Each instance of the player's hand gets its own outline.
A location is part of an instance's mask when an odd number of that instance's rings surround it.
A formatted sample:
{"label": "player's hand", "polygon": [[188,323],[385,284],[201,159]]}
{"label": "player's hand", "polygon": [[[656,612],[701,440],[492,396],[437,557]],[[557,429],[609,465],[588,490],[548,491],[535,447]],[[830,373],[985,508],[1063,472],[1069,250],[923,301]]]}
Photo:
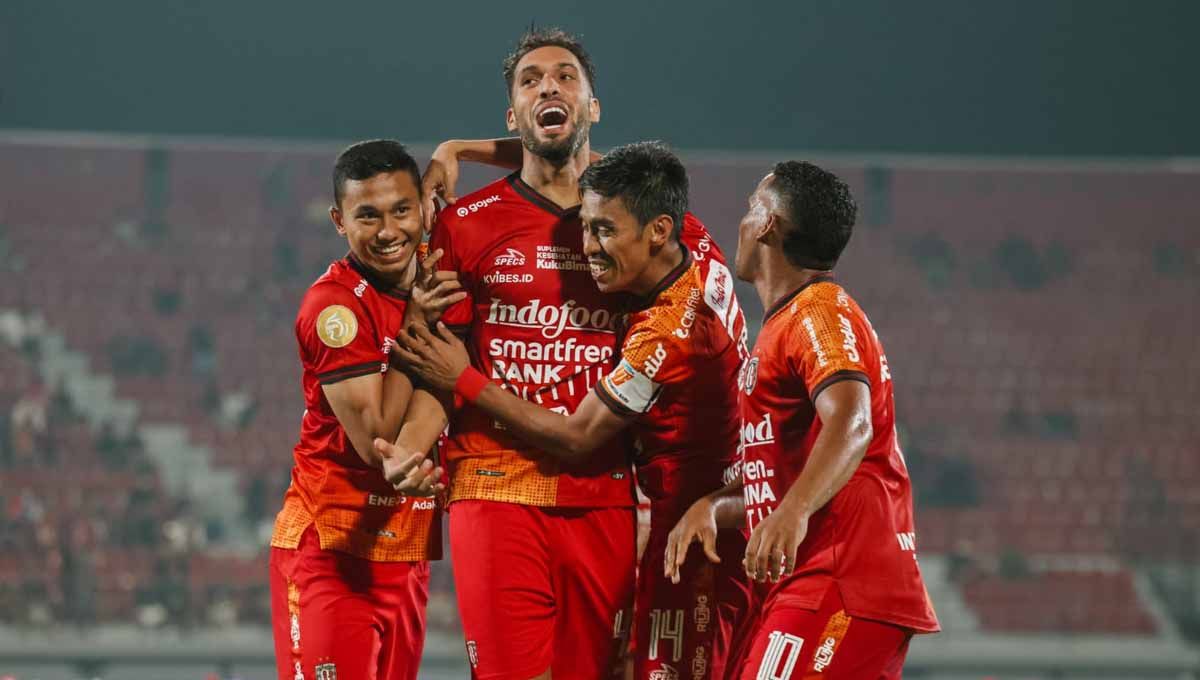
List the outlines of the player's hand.
{"label": "player's hand", "polygon": [[776,510],[756,526],[750,535],[743,562],[747,575],[753,580],[760,582],[768,581],[777,582],[791,570],[795,569],[796,554],[807,533],[809,519],[808,514],[795,509],[785,500]]}
{"label": "player's hand", "polygon": [[680,582],[680,568],[685,561],[692,543],[699,541],[707,558],[712,562],[717,563],[722,561],[716,551],[717,527],[714,502],[706,495],[693,503],[669,534],[664,558],[664,573],[675,585]]}
{"label": "player's hand", "polygon": [[451,271],[439,271],[435,266],[445,252],[439,248],[430,253],[420,262],[418,271],[405,312],[404,328],[414,325],[429,325],[437,322],[447,308],[468,297],[458,280],[458,273]]}
{"label": "player's hand", "polygon": [[424,207],[423,214],[426,232],[431,229],[437,212],[437,199],[439,198],[447,204],[454,204],[457,200],[455,189],[459,174],[459,165],[457,155],[457,148],[454,142],[448,141],[440,144],[435,150],[422,176],[422,188]]}
{"label": "player's hand", "polygon": [[443,468],[437,466],[421,452],[408,452],[381,438],[375,438],[374,447],[383,460],[383,474],[396,490],[408,496],[434,496],[445,489]]}
{"label": "player's hand", "polygon": [[399,345],[393,349],[405,363],[406,369],[410,370],[435,388],[447,391],[452,391],[460,375],[470,364],[470,358],[465,345],[439,321],[436,327],[436,334],[425,326],[415,325],[405,330],[398,338]]}

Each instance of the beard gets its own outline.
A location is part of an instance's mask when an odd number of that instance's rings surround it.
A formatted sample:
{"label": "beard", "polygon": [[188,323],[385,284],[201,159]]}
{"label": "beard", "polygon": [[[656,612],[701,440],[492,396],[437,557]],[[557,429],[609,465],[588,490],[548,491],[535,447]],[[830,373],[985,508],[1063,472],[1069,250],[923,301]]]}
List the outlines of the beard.
{"label": "beard", "polygon": [[520,137],[525,148],[533,154],[555,165],[561,165],[576,154],[589,139],[590,122],[587,118],[586,112],[582,112],[575,120],[570,134],[560,139],[547,141],[539,140],[536,136],[536,123],[520,129]]}

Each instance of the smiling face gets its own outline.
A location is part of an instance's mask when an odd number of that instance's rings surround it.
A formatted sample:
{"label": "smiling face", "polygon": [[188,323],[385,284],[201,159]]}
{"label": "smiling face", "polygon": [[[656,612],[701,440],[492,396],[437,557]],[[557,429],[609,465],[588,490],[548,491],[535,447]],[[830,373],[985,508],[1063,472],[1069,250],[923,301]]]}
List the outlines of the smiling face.
{"label": "smiling face", "polygon": [[602,293],[623,291],[645,295],[658,283],[658,279],[649,274],[653,253],[665,243],[671,234],[672,222],[666,215],[660,216],[646,226],[640,225],[637,218],[627,210],[621,197],[607,198],[591,190],[583,192],[579,215],[583,226],[583,249],[588,261],[593,279]]}
{"label": "smiling face", "polygon": [[535,49],[524,55],[516,65],[510,97],[511,105],[506,114],[508,130],[519,134],[526,149],[536,155],[552,162],[562,162],[576,154],[589,139],[590,125],[599,121],[599,102],[592,95],[592,89],[576,56],[563,47],[547,46]]}
{"label": "smiling face", "polygon": [[380,173],[363,180],[346,179],[343,184],[340,203],[331,209],[331,217],[339,234],[346,237],[351,251],[359,261],[385,278],[396,283],[402,282],[422,237],[421,203],[419,188],[408,170]]}

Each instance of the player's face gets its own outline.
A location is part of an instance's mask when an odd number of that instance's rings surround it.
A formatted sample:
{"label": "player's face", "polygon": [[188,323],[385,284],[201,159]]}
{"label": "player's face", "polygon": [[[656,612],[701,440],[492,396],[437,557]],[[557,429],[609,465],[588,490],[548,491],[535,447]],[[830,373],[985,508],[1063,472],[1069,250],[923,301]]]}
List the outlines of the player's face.
{"label": "player's face", "polygon": [[508,130],[519,134],[525,147],[534,154],[552,162],[562,162],[574,155],[588,141],[590,125],[599,121],[599,103],[592,95],[591,87],[578,60],[569,50],[560,47],[548,46],[529,51],[517,64],[511,94],[511,105],[506,114]]}
{"label": "player's face", "polygon": [[623,200],[618,197],[606,198],[592,191],[584,191],[579,214],[583,228],[583,251],[588,260],[591,274],[601,292],[627,291],[637,294],[648,293],[658,281],[645,281],[655,242],[653,224],[642,227],[635,216],[626,209]]}
{"label": "player's face", "polygon": [[422,238],[421,204],[419,190],[410,173],[405,170],[378,174],[364,180],[346,180],[341,204],[331,209],[331,216],[339,233],[347,238],[350,250],[361,262],[384,276],[398,281],[403,277]]}
{"label": "player's face", "polygon": [[759,265],[757,252],[762,232],[771,216],[771,209],[773,196],[770,189],[770,184],[773,177],[773,173],[763,178],[749,198],[747,211],[739,224],[737,252],[735,256],[735,275],[742,281],[753,281]]}

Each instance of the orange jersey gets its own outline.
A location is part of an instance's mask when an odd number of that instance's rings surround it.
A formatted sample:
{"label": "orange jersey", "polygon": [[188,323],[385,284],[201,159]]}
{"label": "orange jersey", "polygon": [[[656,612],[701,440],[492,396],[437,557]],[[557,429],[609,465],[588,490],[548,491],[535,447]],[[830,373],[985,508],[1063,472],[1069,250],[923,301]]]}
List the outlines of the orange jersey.
{"label": "orange jersey", "polygon": [[364,463],[334,414],[321,386],[360,376],[386,372],[392,340],[401,329],[407,297],[391,290],[351,256],[333,263],[305,294],[294,326],[303,370],[302,378],[306,407],[302,420],[300,442],[295,446],[292,479],[276,522],[270,545],[281,548],[296,548],[306,528],[315,524],[322,549],[337,550],[372,561],[419,561],[440,558],[440,514],[433,499],[404,497],[396,492],[379,470]]}
{"label": "orange jersey", "polygon": [[769,585],[772,596],[800,607],[816,608],[831,582],[836,584],[844,600],[846,612],[852,616],[882,621],[919,631],[937,631],[938,622],[925,590],[917,561],[911,485],[896,435],[892,382],[884,350],[866,315],[839,284],[822,276],[782,299],[766,312],[764,324],[738,385],[742,428],[741,474],[749,531],[775,510],[804,470],[822,426],[814,405],[823,390],[840,381],[860,381],[869,387],[873,435],[862,460],[846,485],[810,518],[807,534],[797,553],[794,571],[779,583]]}
{"label": "orange jersey", "polygon": [[652,503],[651,523],[661,530],[669,530],[688,507],[699,497],[722,487],[722,472],[736,459],[739,430],[736,393],[731,390],[746,352],[744,320],[732,287],[732,276],[717,252],[701,262],[685,251],[685,258],[641,307],[627,317],[618,367],[603,378],[596,388],[597,395],[617,414],[637,416],[633,429],[641,446],[636,462],[639,486]]}

